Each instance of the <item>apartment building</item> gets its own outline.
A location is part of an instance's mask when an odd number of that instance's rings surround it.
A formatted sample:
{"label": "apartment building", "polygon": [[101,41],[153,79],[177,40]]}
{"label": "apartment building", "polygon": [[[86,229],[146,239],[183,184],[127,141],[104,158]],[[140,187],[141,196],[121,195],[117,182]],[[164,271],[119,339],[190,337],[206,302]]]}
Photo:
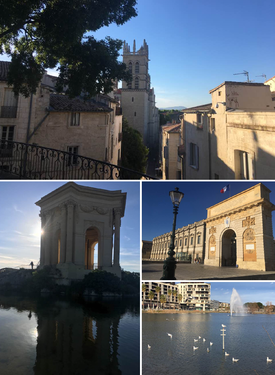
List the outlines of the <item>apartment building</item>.
{"label": "apartment building", "polygon": [[210,309],[211,284],[203,282],[182,282],[177,285],[179,294],[182,298],[179,302],[181,308],[189,310],[200,310],[205,311]]}

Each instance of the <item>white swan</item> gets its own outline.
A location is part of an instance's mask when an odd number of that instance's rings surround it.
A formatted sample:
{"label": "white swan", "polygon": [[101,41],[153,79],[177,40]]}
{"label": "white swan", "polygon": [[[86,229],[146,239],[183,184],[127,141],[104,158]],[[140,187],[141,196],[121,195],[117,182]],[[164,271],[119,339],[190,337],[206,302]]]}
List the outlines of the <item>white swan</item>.
{"label": "white swan", "polygon": [[226,352],[225,351],[225,356],[229,356],[230,354]]}
{"label": "white swan", "polygon": [[207,341],[205,340],[207,339],[203,338],[203,342]]}
{"label": "white swan", "polygon": [[234,362],[238,362],[239,360],[240,359],[235,359],[233,356],[232,361]]}
{"label": "white swan", "polygon": [[200,339],[201,339],[201,336],[197,337]]}
{"label": "white swan", "polygon": [[194,339],[194,342],[198,342],[198,339]]}
{"label": "white swan", "polygon": [[198,348],[199,347],[193,346],[193,350],[197,350]]}
{"label": "white swan", "polygon": [[167,334],[168,336],[172,338],[172,334],[168,333]]}
{"label": "white swan", "polygon": [[151,349],[151,347],[148,343],[148,349]]}
{"label": "white swan", "polygon": [[212,344],[214,343],[210,342],[210,346],[214,345]]}
{"label": "white swan", "polygon": [[272,362],[273,360],[268,357],[267,358],[267,362]]}
{"label": "white swan", "polygon": [[207,348],[207,352],[210,352],[210,350],[211,349]]}

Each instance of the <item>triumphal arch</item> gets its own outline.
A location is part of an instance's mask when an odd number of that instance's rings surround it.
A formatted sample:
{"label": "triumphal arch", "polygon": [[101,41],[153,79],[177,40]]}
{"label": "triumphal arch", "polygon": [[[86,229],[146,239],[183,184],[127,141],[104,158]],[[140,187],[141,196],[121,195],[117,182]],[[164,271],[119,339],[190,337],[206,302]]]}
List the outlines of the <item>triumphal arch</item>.
{"label": "triumphal arch", "polygon": [[270,190],[260,183],[207,209],[206,230],[206,246],[204,264],[216,266],[236,266],[243,269],[260,270],[275,270],[275,253],[272,226],[272,212],[275,208],[269,198]]}
{"label": "triumphal arch", "polygon": [[[126,199],[126,193],[122,193],[121,190],[111,191],[79,185],[73,182],[69,182],[45,196],[35,204],[41,207],[41,224],[42,230],[41,241],[40,264],[41,267],[48,265],[56,266],[62,273],[63,278],[68,279],[81,279],[92,270],[98,269],[107,271],[121,277],[120,256],[120,233],[121,219],[124,215]],[[95,259],[95,250],[97,253],[97,259]]]}

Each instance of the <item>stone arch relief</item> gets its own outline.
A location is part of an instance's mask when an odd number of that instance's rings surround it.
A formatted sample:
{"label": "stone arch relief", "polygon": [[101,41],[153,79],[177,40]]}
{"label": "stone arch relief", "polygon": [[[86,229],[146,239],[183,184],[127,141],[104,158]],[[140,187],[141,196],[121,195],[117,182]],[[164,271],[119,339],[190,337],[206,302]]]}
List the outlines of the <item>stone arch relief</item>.
{"label": "stone arch relief", "polygon": [[254,230],[251,228],[249,228],[245,230],[243,234],[243,252],[244,256],[243,260],[246,261],[255,261],[257,260],[256,245],[256,239]]}
{"label": "stone arch relief", "polygon": [[215,259],[216,255],[216,239],[214,235],[212,234],[209,239],[209,259]]}

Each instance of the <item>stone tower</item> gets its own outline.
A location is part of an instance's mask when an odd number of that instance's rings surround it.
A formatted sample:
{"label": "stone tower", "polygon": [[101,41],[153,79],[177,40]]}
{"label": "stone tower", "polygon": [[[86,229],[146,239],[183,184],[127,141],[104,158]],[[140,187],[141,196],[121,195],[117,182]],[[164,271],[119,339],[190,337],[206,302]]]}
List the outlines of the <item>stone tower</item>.
{"label": "stone tower", "polygon": [[155,97],[153,89],[150,88],[150,76],[148,72],[149,53],[148,46],[145,40],[139,50],[136,50],[136,44],[134,40],[132,53],[130,50],[130,46],[124,42],[123,53],[123,61],[132,75],[132,82],[128,83],[124,81],[122,82],[121,99],[121,103],[123,114],[131,126],[140,132],[146,145],[151,148],[157,145],[159,121],[159,116],[157,108],[155,106]]}

